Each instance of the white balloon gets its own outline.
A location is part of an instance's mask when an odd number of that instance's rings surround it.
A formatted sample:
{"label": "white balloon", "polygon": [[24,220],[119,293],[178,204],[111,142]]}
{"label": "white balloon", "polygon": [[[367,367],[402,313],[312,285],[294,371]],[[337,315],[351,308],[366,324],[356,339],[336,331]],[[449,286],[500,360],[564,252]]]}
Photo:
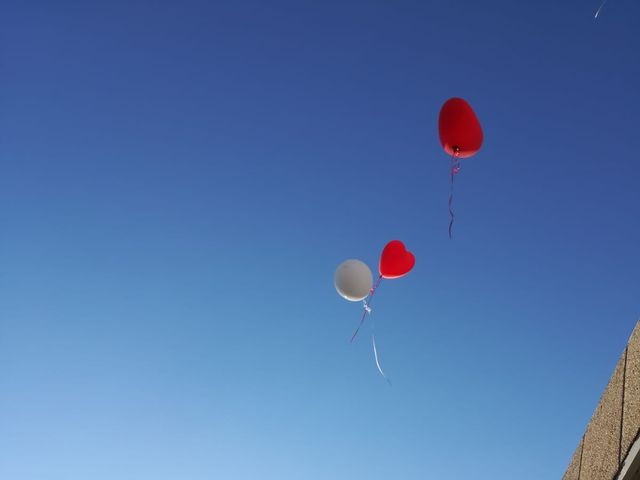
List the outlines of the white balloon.
{"label": "white balloon", "polygon": [[345,261],[337,267],[335,274],[335,287],[338,293],[344,298],[350,301],[361,301],[367,297],[373,285],[373,276],[371,271],[365,263],[359,260],[353,259]]}

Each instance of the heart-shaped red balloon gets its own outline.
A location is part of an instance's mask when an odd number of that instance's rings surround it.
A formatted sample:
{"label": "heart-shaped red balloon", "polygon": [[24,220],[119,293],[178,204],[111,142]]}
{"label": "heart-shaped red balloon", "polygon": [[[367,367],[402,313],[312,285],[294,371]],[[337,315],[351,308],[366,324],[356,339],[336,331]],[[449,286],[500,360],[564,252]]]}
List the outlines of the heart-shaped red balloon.
{"label": "heart-shaped red balloon", "polygon": [[383,278],[390,279],[398,278],[407,274],[415,266],[415,258],[413,254],[405,248],[404,244],[398,240],[393,240],[385,246],[381,255],[379,268],[380,274]]}
{"label": "heart-shaped red balloon", "polygon": [[470,105],[463,98],[451,98],[445,102],[441,109],[439,116],[439,134],[441,143],[446,153],[459,158],[467,158],[473,156],[480,150],[483,140],[483,132],[479,121]]}

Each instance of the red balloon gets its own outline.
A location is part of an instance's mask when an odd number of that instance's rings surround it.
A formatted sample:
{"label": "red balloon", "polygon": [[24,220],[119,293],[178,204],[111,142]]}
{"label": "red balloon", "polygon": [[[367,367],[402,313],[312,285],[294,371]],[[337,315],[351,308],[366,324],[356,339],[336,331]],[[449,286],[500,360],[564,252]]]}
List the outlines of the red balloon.
{"label": "red balloon", "polygon": [[390,279],[398,278],[407,274],[414,266],[415,262],[415,258],[413,254],[405,248],[404,244],[398,240],[393,240],[386,245],[381,255],[379,268],[380,274],[383,278]]}
{"label": "red balloon", "polygon": [[463,98],[451,98],[444,103],[440,111],[439,118],[439,131],[440,141],[446,153],[459,158],[467,158],[472,156],[480,150],[483,139],[483,134],[481,126],[471,106]]}

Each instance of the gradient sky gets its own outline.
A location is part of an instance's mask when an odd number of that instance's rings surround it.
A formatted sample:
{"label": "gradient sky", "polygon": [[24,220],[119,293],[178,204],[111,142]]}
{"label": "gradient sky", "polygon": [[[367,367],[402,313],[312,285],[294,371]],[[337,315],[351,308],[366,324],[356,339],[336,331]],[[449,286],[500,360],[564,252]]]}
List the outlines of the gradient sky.
{"label": "gradient sky", "polygon": [[[6,1],[0,6],[0,478],[14,480],[413,479],[462,478],[539,480],[560,478],[640,313],[640,163],[640,2],[611,0],[594,21],[598,1],[287,1],[86,1]],[[360,258],[374,268],[385,242],[401,238],[418,260],[406,278],[383,282],[373,304],[378,347],[391,387],[376,372],[367,325],[355,345],[348,340],[360,316],[360,305],[342,300],[333,288],[333,271],[344,258]],[[456,183],[454,239],[447,239],[448,160],[437,140],[437,116],[441,104],[452,95],[468,98],[483,124],[486,142],[478,156],[464,161]]]}

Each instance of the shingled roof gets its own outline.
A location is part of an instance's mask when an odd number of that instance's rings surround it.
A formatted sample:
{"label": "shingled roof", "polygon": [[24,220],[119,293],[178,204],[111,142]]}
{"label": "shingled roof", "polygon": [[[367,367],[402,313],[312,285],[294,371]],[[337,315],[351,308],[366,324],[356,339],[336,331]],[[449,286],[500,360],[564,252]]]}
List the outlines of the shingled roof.
{"label": "shingled roof", "polygon": [[564,475],[562,480],[640,480],[640,443],[638,439],[640,432],[640,322],[638,322],[616,366],[609,382]]}

